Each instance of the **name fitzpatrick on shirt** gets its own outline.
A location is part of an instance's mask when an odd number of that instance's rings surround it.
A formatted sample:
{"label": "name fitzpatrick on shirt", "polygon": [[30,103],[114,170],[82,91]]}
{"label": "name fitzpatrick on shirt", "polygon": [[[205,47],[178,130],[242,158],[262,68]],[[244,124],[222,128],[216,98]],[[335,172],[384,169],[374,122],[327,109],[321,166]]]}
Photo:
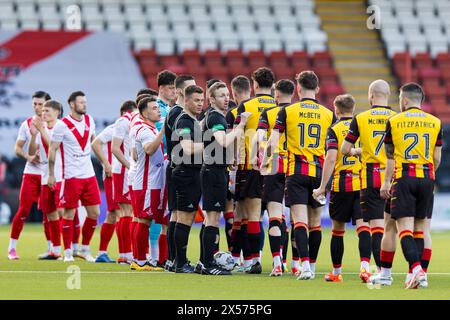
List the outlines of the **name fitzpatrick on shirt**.
{"label": "name fitzpatrick on shirt", "polygon": [[403,121],[396,123],[396,128],[436,128],[436,123],[423,121],[418,121],[411,120],[407,121]]}

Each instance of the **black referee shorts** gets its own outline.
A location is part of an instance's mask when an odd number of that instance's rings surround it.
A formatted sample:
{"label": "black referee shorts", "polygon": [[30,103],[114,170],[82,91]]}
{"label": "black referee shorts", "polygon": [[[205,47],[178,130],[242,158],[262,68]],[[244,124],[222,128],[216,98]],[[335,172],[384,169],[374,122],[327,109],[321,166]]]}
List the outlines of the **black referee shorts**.
{"label": "black referee shorts", "polygon": [[176,206],[177,210],[182,211],[189,212],[193,212],[197,210],[198,206],[201,196],[200,167],[197,167],[180,165],[173,169],[172,174],[172,180],[174,185],[176,196]]}
{"label": "black referee shorts", "polygon": [[166,169],[166,183],[168,195],[168,210],[172,212],[173,211],[177,209],[176,206],[176,194],[174,184],[172,179],[172,175],[173,167],[172,169],[170,162]]}
{"label": "black referee shorts", "polygon": [[236,201],[243,200],[249,198],[261,198],[262,194],[263,180],[263,176],[261,176],[260,172],[255,170],[238,170],[236,174],[236,180],[235,197]]}
{"label": "black referee shorts", "polygon": [[392,187],[391,208],[391,216],[393,219],[397,219],[405,217],[413,217],[419,219],[431,218],[432,214],[434,198],[434,181],[426,178],[405,177],[394,180]]}
{"label": "black referee shorts", "polygon": [[331,219],[341,222],[347,223],[351,221],[354,226],[357,219],[362,219],[360,203],[360,191],[346,192],[335,192],[331,191],[330,196],[329,211]]}
{"label": "black referee shorts", "polygon": [[227,200],[228,180],[227,167],[223,166],[211,166],[203,165],[200,172],[201,187],[202,191],[203,199],[202,197],[203,210],[208,211],[214,211],[221,212],[225,211],[226,202]]}

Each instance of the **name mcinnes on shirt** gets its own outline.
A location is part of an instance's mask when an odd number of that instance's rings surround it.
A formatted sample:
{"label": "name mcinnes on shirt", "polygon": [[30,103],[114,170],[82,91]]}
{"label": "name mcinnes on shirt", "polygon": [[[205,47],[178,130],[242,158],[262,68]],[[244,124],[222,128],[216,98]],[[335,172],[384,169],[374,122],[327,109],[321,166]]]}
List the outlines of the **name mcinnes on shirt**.
{"label": "name mcinnes on shirt", "polygon": [[378,119],[368,119],[368,124],[371,125],[385,125],[387,123],[388,119],[386,118],[380,118],[382,119],[376,118]]}
{"label": "name mcinnes on shirt", "polygon": [[396,128],[429,128],[433,129],[436,128],[436,123],[432,122],[422,121],[414,121],[410,120],[412,121],[405,121],[397,122],[396,124]]}

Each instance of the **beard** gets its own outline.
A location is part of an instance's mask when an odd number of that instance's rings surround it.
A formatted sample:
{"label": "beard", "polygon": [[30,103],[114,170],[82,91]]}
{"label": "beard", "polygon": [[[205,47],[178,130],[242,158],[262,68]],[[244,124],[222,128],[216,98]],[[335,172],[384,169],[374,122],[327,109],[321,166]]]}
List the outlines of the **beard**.
{"label": "beard", "polygon": [[86,109],[79,108],[75,108],[75,111],[79,114],[83,115],[86,114]]}

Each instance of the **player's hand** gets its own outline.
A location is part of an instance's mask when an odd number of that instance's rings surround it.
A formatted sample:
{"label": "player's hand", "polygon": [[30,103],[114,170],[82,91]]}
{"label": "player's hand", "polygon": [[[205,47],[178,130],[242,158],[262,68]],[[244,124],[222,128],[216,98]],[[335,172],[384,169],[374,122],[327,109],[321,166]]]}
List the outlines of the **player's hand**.
{"label": "player's hand", "polygon": [[33,156],[30,156],[28,160],[30,163],[35,164],[36,164],[36,165],[40,163],[40,158],[39,153],[37,153]]}
{"label": "player's hand", "polygon": [[37,117],[32,120],[32,124],[36,129],[37,131],[42,132],[42,131],[44,128],[43,122],[41,118],[40,118]]}
{"label": "player's hand", "polygon": [[353,148],[352,151],[353,149],[352,154],[354,156],[360,156],[362,153],[362,149],[360,148]]}
{"label": "player's hand", "polygon": [[381,188],[380,189],[380,197],[386,200],[390,198],[391,196],[390,190],[391,188],[391,183],[389,182],[384,182]]}
{"label": "player's hand", "polygon": [[32,137],[34,137],[38,134],[38,130],[33,122],[31,122],[30,127],[30,133]]}
{"label": "player's hand", "polygon": [[48,185],[50,189],[54,189],[53,188],[55,185],[55,179],[54,175],[52,175],[50,174],[48,178]]}
{"label": "player's hand", "polygon": [[318,188],[313,190],[313,197],[314,199],[318,199],[320,196],[325,195],[326,191],[325,188],[321,187]]}
{"label": "player's hand", "polygon": [[240,125],[244,128],[247,123],[249,118],[252,114],[251,112],[244,112],[240,114],[241,122],[240,120]]}
{"label": "player's hand", "polygon": [[108,162],[105,166],[104,164],[103,167],[106,177],[111,177],[112,175],[112,167]]}

